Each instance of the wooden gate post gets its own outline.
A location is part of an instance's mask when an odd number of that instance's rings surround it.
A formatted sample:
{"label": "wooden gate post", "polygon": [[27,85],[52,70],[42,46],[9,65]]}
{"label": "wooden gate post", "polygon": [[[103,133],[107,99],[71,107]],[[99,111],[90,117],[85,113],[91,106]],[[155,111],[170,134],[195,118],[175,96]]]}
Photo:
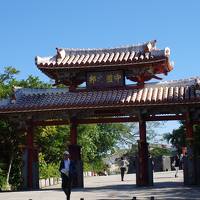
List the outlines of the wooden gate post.
{"label": "wooden gate post", "polygon": [[26,129],[26,147],[24,148],[23,157],[22,155],[23,163],[22,171],[23,181],[23,189],[30,189],[28,190],[35,189],[39,189],[39,168],[38,155],[38,151],[36,147],[35,149],[34,142],[34,129],[32,125],[33,124],[27,124],[28,126]]}
{"label": "wooden gate post", "polygon": [[188,111],[186,114],[186,120],[185,124],[186,128],[186,133],[187,151],[187,155],[188,156],[184,157],[184,184],[187,185],[196,185],[197,183],[196,178],[197,180],[196,173],[196,161],[194,145],[193,127],[193,124],[191,115]]}
{"label": "wooden gate post", "polygon": [[78,135],[77,128],[78,126],[76,118],[72,118],[70,121],[70,140],[69,151],[71,158],[71,159],[75,161],[77,174],[75,178],[74,176],[73,183],[73,187],[79,187],[83,188],[84,184],[83,183],[83,164],[81,158],[81,146],[77,144],[77,139]]}
{"label": "wooden gate post", "polygon": [[33,189],[33,129],[32,127],[28,127],[27,132],[27,141],[28,157],[28,189]]}
{"label": "wooden gate post", "polygon": [[139,119],[139,129],[140,139],[138,142],[138,154],[136,176],[136,184],[139,186],[148,186],[153,185],[153,181],[152,170],[151,166],[149,162],[149,158],[148,145],[146,138],[146,122],[142,116],[140,116]]}

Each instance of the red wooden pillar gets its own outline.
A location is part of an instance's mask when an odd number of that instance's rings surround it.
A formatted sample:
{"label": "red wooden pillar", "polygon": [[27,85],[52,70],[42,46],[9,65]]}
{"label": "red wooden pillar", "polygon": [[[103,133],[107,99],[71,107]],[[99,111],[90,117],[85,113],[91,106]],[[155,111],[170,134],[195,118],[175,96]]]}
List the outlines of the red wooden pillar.
{"label": "red wooden pillar", "polygon": [[189,112],[187,112],[186,115],[186,124],[185,122],[186,128],[186,139],[188,143],[193,143],[194,138],[193,137],[193,124],[191,118],[191,116]]}
{"label": "red wooden pillar", "polygon": [[33,164],[34,152],[33,147],[34,149],[33,144],[33,129],[30,125],[27,130],[27,142],[28,158],[28,189],[33,189]]}
{"label": "red wooden pillar", "polygon": [[196,161],[194,145],[193,127],[192,117],[190,113],[188,111],[186,114],[186,119],[185,123],[186,129],[186,135],[187,151],[187,155],[184,159],[184,184],[187,185],[195,185],[196,183],[197,174],[196,169]]}
{"label": "red wooden pillar", "polygon": [[78,135],[77,130],[78,125],[77,120],[76,118],[72,118],[70,121],[70,139],[69,152],[72,160],[74,160],[76,164],[77,175],[73,179],[73,187],[83,187],[83,165],[81,159],[81,146],[77,144],[77,139]]}
{"label": "red wooden pillar", "polygon": [[[192,118],[190,113],[188,111],[186,114],[186,119],[185,123],[186,129],[186,137],[187,149],[187,153],[191,153],[193,154],[193,145],[194,141],[193,130],[193,123],[191,118]],[[192,152],[190,151],[191,149],[192,151]],[[188,151],[189,149],[189,152]]]}
{"label": "red wooden pillar", "polygon": [[141,142],[145,142],[146,144],[146,121],[142,118],[140,116],[139,123],[139,128],[140,140]]}
{"label": "red wooden pillar", "polygon": [[81,160],[80,151],[80,147],[81,146],[77,145],[77,136],[78,138],[77,128],[78,126],[76,118],[72,118],[70,121],[70,142],[69,149],[72,161],[73,160]]}
{"label": "red wooden pillar", "polygon": [[149,180],[149,162],[148,157],[149,159],[148,144],[146,138],[146,122],[142,116],[140,116],[139,119],[139,131],[140,139],[138,142],[138,158],[137,174],[136,178],[137,176],[136,182],[138,186],[145,186],[152,185],[152,181]]}
{"label": "red wooden pillar", "polygon": [[[23,174],[27,176],[28,177],[24,177],[25,184],[24,182],[23,186],[24,184],[24,189],[38,189],[39,187],[39,170],[38,155],[38,151],[34,144],[34,129],[31,123],[26,130],[27,134],[26,149],[25,149],[23,158],[24,162],[24,170]],[[26,163],[27,161],[27,165]]]}
{"label": "red wooden pillar", "polygon": [[77,125],[78,127],[76,118],[72,118],[70,121],[70,141],[71,145],[76,145],[77,143]]}

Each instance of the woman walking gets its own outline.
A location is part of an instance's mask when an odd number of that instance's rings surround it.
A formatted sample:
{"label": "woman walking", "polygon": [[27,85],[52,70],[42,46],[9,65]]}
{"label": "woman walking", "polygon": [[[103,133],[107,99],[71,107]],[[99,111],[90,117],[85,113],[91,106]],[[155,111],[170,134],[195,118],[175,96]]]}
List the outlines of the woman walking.
{"label": "woman walking", "polygon": [[174,164],[176,172],[175,173],[175,178],[178,177],[178,172],[180,165],[180,160],[178,155],[175,156]]}
{"label": "woman walking", "polygon": [[121,181],[124,181],[124,176],[127,166],[128,164],[129,166],[129,162],[128,161],[123,158],[125,157],[121,157],[120,165],[121,177]]}

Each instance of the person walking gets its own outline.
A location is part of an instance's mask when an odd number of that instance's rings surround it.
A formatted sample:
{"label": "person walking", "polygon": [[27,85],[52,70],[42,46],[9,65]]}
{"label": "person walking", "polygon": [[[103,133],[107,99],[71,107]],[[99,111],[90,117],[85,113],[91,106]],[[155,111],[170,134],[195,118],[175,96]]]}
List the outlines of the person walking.
{"label": "person walking", "polygon": [[125,157],[121,157],[120,164],[121,180],[122,181],[124,181],[124,176],[126,169],[129,164],[129,162],[128,161],[123,158]]}
{"label": "person walking", "polygon": [[73,161],[71,160],[70,159],[70,155],[68,151],[65,151],[63,154],[63,159],[60,163],[59,171],[61,172],[62,184],[62,188],[66,196],[66,199],[69,200],[70,200],[71,190],[72,183],[73,177],[75,174],[75,165]]}
{"label": "person walking", "polygon": [[178,155],[176,155],[175,158],[174,162],[174,166],[176,171],[175,174],[175,178],[178,177],[178,172],[180,165],[180,160]]}

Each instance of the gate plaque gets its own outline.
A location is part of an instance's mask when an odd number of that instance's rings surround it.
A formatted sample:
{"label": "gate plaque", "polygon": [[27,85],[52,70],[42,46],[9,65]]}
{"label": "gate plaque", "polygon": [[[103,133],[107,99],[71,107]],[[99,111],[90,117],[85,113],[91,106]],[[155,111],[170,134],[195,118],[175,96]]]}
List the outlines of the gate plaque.
{"label": "gate plaque", "polygon": [[88,72],[87,75],[87,80],[86,85],[87,83],[87,88],[91,89],[104,88],[109,87],[107,88],[113,87],[117,87],[124,86],[125,84],[124,74],[122,70],[118,70],[116,71],[110,71],[92,72]]}

